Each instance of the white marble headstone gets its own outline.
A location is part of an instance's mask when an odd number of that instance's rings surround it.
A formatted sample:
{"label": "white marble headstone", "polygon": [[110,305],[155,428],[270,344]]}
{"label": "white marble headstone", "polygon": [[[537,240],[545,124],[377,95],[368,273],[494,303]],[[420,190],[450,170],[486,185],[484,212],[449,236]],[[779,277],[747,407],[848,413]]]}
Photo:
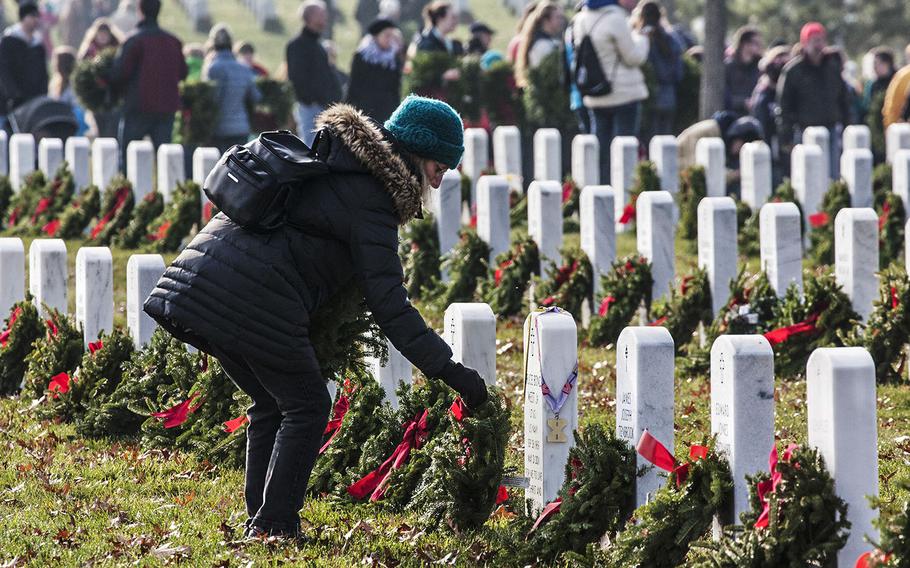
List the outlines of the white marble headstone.
{"label": "white marble headstone", "polygon": [[655,301],[668,293],[672,286],[675,275],[675,239],[674,204],[672,195],[665,191],[645,191],[640,194],[636,204],[637,249],[639,253],[651,263],[651,270],[654,281],[652,289],[652,297]]}
{"label": "white marble headstone", "polygon": [[848,186],[851,198],[851,207],[872,207],[873,201],[872,190],[873,156],[871,150],[865,149],[853,149],[844,151],[841,157],[841,173]]}
{"label": "white marble headstone", "polygon": [[756,141],[744,144],[741,150],[740,158],[741,170],[741,197],[743,202],[747,204],[755,211],[765,204],[772,194],[772,164],[770,148],[764,141]]}
{"label": "white marble headstone", "polygon": [[158,147],[157,154],[157,191],[161,193],[165,203],[169,203],[173,192],[177,185],[185,181],[186,177],[183,146],[179,144],[163,144]]}
{"label": "white marble headstone", "polygon": [[471,203],[476,203],[476,185],[479,178],[489,166],[489,137],[486,130],[482,128],[467,128],[464,132],[464,156],[462,164],[462,171],[471,181]]}
{"label": "white marble headstone", "polygon": [[892,165],[892,191],[896,194],[901,197],[906,211],[910,211],[910,149],[906,150],[900,150],[896,152],[891,163]]}
{"label": "white marble headstone", "polygon": [[96,138],[92,143],[92,182],[103,192],[108,186],[111,180],[116,176],[119,171],[120,152],[117,139],[113,138]]}
{"label": "white marble headstone", "polygon": [[127,314],[127,326],[137,348],[144,347],[150,340],[157,326],[156,322],[142,310],[143,305],[165,270],[164,258],[158,254],[136,254],[129,257],[127,268],[126,304]]}
{"label": "white marble headstone", "polygon": [[783,297],[790,285],[795,284],[802,293],[802,253],[801,222],[799,210],[794,203],[786,203],[768,203],[761,207],[759,222],[760,226],[760,250],[761,266],[778,296]]}
{"label": "white marble headstone", "polygon": [[399,404],[397,390],[401,383],[412,384],[413,380],[413,366],[395,347],[391,342],[386,339],[388,350],[388,361],[384,364],[379,358],[370,358],[370,364],[374,378],[383,389],[386,399],[396,411]]}
{"label": "white marble headstone", "polygon": [[500,254],[507,251],[510,245],[510,207],[508,182],[504,176],[481,176],[478,182],[477,201],[477,235],[491,247],[491,263]]}
{"label": "white marble headstone", "polygon": [[614,191],[614,216],[617,221],[615,227],[617,232],[626,232],[631,226],[618,223],[629,200],[629,192],[634,179],[635,169],[638,159],[638,139],[631,136],[618,136],[612,139],[610,150],[610,184]]}
{"label": "white marble headstone", "polygon": [[570,449],[574,444],[574,432],[578,423],[577,379],[557,414],[551,408],[542,392],[542,382],[546,383],[552,396],[558,398],[577,367],[577,330],[574,318],[567,312],[548,311],[544,312],[532,312],[525,321],[523,337],[527,338],[524,347],[526,364],[525,375],[524,432],[525,448],[525,474],[531,482],[524,493],[536,515],[548,503],[555,499],[563,483]]}
{"label": "white marble headstone", "polygon": [[726,165],[725,146],[722,138],[711,138],[699,139],[696,144],[696,163],[705,168],[706,184],[707,197],[719,197],[726,196]]}
{"label": "white marble headstone", "polygon": [[80,192],[91,184],[91,144],[88,138],[84,137],[71,137],[66,140],[64,154],[73,177],[77,192]]}
{"label": "white marble headstone", "polygon": [[874,300],[878,297],[878,279],[877,275],[879,262],[878,216],[872,208],[843,208],[837,214],[834,221],[835,239],[835,274],[837,282],[842,286],[846,295],[851,299],[854,310],[865,320],[872,312]]}
{"label": "white marble headstone", "polygon": [[487,385],[493,386],[497,385],[496,376],[496,318],[488,303],[455,303],[448,306],[444,316],[444,338],[452,349],[453,360],[477,371],[484,380]]}
{"label": "white marble headstone", "polygon": [[750,509],[746,476],[768,470],[768,456],[774,444],[774,357],[770,343],[761,335],[721,335],[714,343],[711,350],[711,434],[717,436],[717,448],[729,461],[734,483],[734,521],[738,522],[741,513]]}
{"label": "white marble headstone", "polygon": [[509,125],[495,127],[493,134],[493,145],[494,167],[497,175],[509,175],[521,178],[522,174],[521,133],[517,126]]}
{"label": "white marble headstone", "polygon": [[675,136],[669,135],[660,135],[652,137],[649,146],[649,154],[650,160],[654,163],[661,181],[661,189],[673,193],[677,193],[679,184],[678,146],[678,142]]}
{"label": "white marble headstone", "polygon": [[[645,429],[672,453],[674,446],[674,358],[675,354],[674,341],[668,330],[663,327],[626,327],[619,336],[616,348],[616,434],[618,438],[627,441],[634,449]],[[666,477],[641,456],[637,454],[637,467],[648,467],[647,473],[636,481],[636,507],[646,503],[665,482]]]}
{"label": "white marble headstone", "polygon": [[596,298],[600,290],[601,276],[609,273],[616,256],[616,242],[614,219],[614,194],[611,186],[589,186],[582,189],[580,197],[580,231],[581,247],[591,262],[594,274],[594,293]]}
{"label": "white marble headstone", "polygon": [[910,123],[899,122],[890,125],[886,131],[886,153],[887,161],[891,163],[895,155],[899,150],[906,149],[910,149]]}
{"label": "white marble headstone", "polygon": [[40,238],[33,240],[29,248],[29,290],[42,318],[49,315],[45,307],[67,313],[68,307],[67,282],[68,278],[67,267],[67,251],[65,243],[62,239],[44,239]]}
{"label": "white marble headstone", "polygon": [[102,332],[110,333],[113,329],[113,266],[111,250],[107,247],[81,247],[76,256],[76,321],[83,328],[84,345],[86,349],[89,343],[96,341]]}
{"label": "white marble headstone", "polygon": [[843,152],[854,149],[871,149],[871,134],[868,126],[864,125],[849,125],[844,128],[843,135]]}
{"label": "white marble headstone", "polygon": [[698,225],[697,231],[698,255],[698,266],[707,271],[712,301],[713,312],[715,316],[727,305],[730,293],[730,282],[737,277],[737,215],[735,202],[729,197],[708,197],[702,199],[697,207]]}
{"label": "white marble headstone", "polygon": [[878,540],[878,531],[871,523],[877,516],[867,499],[879,495],[876,380],[874,360],[865,349],[857,347],[816,349],[808,359],[806,400],[808,428],[808,443],[818,449],[834,482],[836,492],[848,505],[847,518],[852,525],[846,545],[838,553],[838,566],[853,566],[859,556],[872,548],[865,539]]}
{"label": "white marble headstone", "polygon": [[35,139],[31,134],[23,133],[12,134],[9,143],[9,172],[10,182],[14,191],[18,192],[22,185],[26,176],[35,171],[36,161],[36,152]]}
{"label": "white marble headstone", "polygon": [[221,158],[221,153],[218,148],[212,147],[197,147],[193,154],[193,167],[192,178],[201,188],[204,184],[206,179],[211,171]]}
{"label": "white marble headstone", "polygon": [[820,209],[823,197],[828,188],[828,169],[824,160],[825,156],[820,147],[813,145],[800,144],[793,147],[791,163],[792,175],[791,180],[795,195],[802,207],[804,216],[807,223],[809,216],[817,213]]}
{"label": "white marble headstone", "polygon": [[553,128],[543,128],[536,131],[533,138],[534,168],[534,180],[562,182],[562,144],[560,131]]}
{"label": "white marble headstone", "polygon": [[154,178],[155,170],[154,166],[155,156],[154,146],[151,141],[143,140],[130,141],[127,147],[127,178],[132,185],[135,198],[137,203],[154,190]]}
{"label": "white marble headstone", "polygon": [[8,136],[5,130],[0,130],[0,175],[9,175],[9,143]]}
{"label": "white marble headstone", "polygon": [[531,183],[528,192],[528,234],[537,243],[540,253],[541,273],[544,273],[545,267],[552,263],[559,265],[561,261],[560,249],[563,235],[563,219],[561,203],[562,193],[561,185],[557,182],[542,182],[536,181]]}
{"label": "white marble headstone", "polygon": [[64,160],[64,151],[63,140],[59,138],[43,138],[38,145],[38,160],[39,168],[45,175],[49,179],[54,176]]}
{"label": "white marble headstone", "polygon": [[831,170],[832,166],[831,159],[831,136],[829,131],[826,127],[818,126],[811,126],[804,129],[803,133],[802,142],[804,145],[817,146],[822,152],[822,160],[824,167],[823,179],[824,183],[823,187],[827,189],[831,179]]}
{"label": "white marble headstone", "polygon": [[8,317],[13,305],[25,298],[25,259],[23,241],[17,237],[0,238],[0,321]]}
{"label": "white marble headstone", "polygon": [[573,180],[578,187],[582,188],[589,185],[598,185],[600,181],[600,146],[597,136],[590,134],[579,134],[574,137],[572,143],[572,159],[571,163]]}
{"label": "white marble headstone", "polygon": [[[461,175],[456,171],[448,171],[444,175],[439,188],[431,191],[431,209],[436,221],[441,256],[448,254],[457,244],[459,239],[461,208]],[[445,270],[441,268],[443,281],[448,281],[448,275]]]}

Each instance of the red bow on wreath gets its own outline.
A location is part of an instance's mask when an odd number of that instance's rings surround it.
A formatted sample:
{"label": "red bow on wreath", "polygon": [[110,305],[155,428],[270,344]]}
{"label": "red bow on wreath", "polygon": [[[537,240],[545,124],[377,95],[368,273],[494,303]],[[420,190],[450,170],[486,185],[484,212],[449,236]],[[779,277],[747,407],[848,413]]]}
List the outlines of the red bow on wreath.
{"label": "red bow on wreath", "polygon": [[819,228],[827,225],[830,219],[828,213],[824,212],[819,212],[809,216],[809,223],[812,228]]}
{"label": "red bow on wreath", "polygon": [[[469,411],[460,396],[456,398],[450,407],[450,412],[456,422],[461,423],[465,417],[469,415]],[[497,492],[496,505],[500,505],[508,499],[508,494],[507,490],[504,486],[500,485]],[[465,447],[465,461],[470,455],[470,447],[468,438],[463,438],[462,442]]]}
{"label": "red bow on wreath", "polygon": [[[769,525],[770,505],[768,497],[771,493],[775,493],[782,479],[782,474],[777,471],[778,457],[778,451],[776,445],[772,448],[769,458],[769,468],[771,475],[770,479],[761,481],[757,483],[757,494],[760,502],[763,508],[761,513],[755,524],[755,528],[765,528]],[[798,446],[795,444],[789,444],[781,457],[784,462],[791,462],[793,452]]]}
{"label": "red bow on wreath", "polygon": [[324,436],[328,435],[330,436],[319,451],[319,455],[323,454],[328,448],[341,429],[344,418],[350,407],[350,402],[349,395],[352,395],[354,391],[350,386],[350,382],[346,380],[344,386],[346,392],[341,393],[335,403],[333,410],[332,418],[327,424],[323,434]]}
{"label": "red bow on wreath", "polygon": [[618,300],[613,296],[608,296],[603,299],[598,310],[598,315],[601,317],[605,317],[607,314],[610,306]]}
{"label": "red bow on wreath", "polygon": [[61,393],[62,394],[69,392],[72,380],[68,373],[63,372],[52,377],[48,386],[48,390],[52,399],[57,399]]}
{"label": "red bow on wreath", "polygon": [[513,263],[513,259],[507,259],[501,263],[494,273],[494,282],[496,286],[499,286],[501,282],[504,270],[510,267]]}
{"label": "red bow on wreath", "polygon": [[348,493],[356,499],[362,499],[369,495],[371,501],[378,501],[383,497],[385,489],[392,472],[406,463],[410,455],[411,450],[420,448],[427,436],[428,432],[427,422],[428,418],[428,410],[425,409],[422,414],[405,424],[405,431],[401,442],[392,453],[379,467],[351,485],[347,489]]}
{"label": "red bow on wreath", "polygon": [[93,241],[102,232],[107,223],[111,221],[126,201],[131,191],[130,187],[125,186],[118,189],[115,196],[116,197],[114,206],[100,219],[90,233],[90,237]]}
{"label": "red bow on wreath", "polygon": [[164,411],[152,413],[151,416],[162,420],[165,429],[176,427],[181,425],[187,420],[189,415],[196,411],[204,402],[204,398],[200,398],[198,404],[194,405],[192,403],[200,393],[196,392],[191,395],[190,398]]}
{"label": "red bow on wreath", "polygon": [[639,454],[654,465],[670,473],[675,477],[677,487],[681,487],[686,480],[691,463],[707,456],[709,448],[701,445],[690,445],[689,461],[681,464],[677,462],[671,452],[660,442],[650,434],[648,430],[644,430],[638,443],[636,449]]}
{"label": "red bow on wreath", "polygon": [[811,315],[805,320],[801,322],[766,332],[764,336],[772,346],[785,342],[795,336],[817,331],[817,322],[821,314],[819,311]]}
{"label": "red bow on wreath", "polygon": [[626,205],[620,218],[619,223],[625,225],[636,218],[636,204],[634,199],[633,201]]}
{"label": "red bow on wreath", "polygon": [[[561,508],[562,498],[558,497],[546,505],[528,533],[529,534],[533,533],[536,529],[554,515],[559,512]],[[578,477],[583,466],[582,462],[577,458],[573,457],[570,462],[571,468],[571,475],[570,479],[574,480]],[[571,497],[577,492],[577,487],[570,487],[568,493]]]}
{"label": "red bow on wreath", "polygon": [[13,327],[16,321],[22,312],[22,307],[16,307],[12,312],[9,320],[9,324],[7,329],[0,333],[0,347],[4,347],[8,344],[10,335]]}

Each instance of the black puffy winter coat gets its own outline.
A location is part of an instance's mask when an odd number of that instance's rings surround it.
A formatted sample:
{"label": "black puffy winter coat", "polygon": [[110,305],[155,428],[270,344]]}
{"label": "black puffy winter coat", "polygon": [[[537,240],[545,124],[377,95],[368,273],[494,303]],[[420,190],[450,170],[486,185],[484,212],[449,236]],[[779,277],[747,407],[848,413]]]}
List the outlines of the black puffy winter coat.
{"label": "black puffy winter coat", "polygon": [[309,315],[344,286],[359,285],[378,325],[396,348],[428,377],[438,377],[453,355],[447,343],[428,327],[407,298],[398,251],[398,225],[411,219],[420,211],[422,187],[417,176],[394,150],[388,132],[348,105],[337,105],[322,114],[317,125],[323,129],[314,145],[319,158],[327,164],[330,174],[307,181],[297,189],[300,193],[284,228],[269,234],[256,234],[243,229],[220,213],[210,222],[168,268],[145,303],[144,310],[173,335],[207,352],[209,345],[244,356],[272,369],[296,371],[312,356],[308,335]]}

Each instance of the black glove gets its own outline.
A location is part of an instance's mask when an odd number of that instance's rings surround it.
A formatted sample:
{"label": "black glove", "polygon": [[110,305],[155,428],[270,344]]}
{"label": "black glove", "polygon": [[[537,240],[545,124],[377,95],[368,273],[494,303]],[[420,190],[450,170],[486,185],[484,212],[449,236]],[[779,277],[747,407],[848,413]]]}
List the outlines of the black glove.
{"label": "black glove", "polygon": [[474,370],[466,367],[460,363],[449,361],[441,372],[440,377],[447,385],[459,393],[459,394],[469,409],[474,409],[486,402],[488,398],[487,388],[485,383],[479,374]]}

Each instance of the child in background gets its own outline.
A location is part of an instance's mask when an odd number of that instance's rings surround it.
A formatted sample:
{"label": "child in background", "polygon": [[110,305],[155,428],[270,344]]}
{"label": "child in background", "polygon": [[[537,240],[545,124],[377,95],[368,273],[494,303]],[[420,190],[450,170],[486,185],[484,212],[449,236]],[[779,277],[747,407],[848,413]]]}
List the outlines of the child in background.
{"label": "child in background", "polygon": [[72,109],[78,125],[76,135],[81,137],[87,131],[88,126],[85,120],[85,112],[81,107],[71,85],[71,78],[75,68],[77,59],[75,50],[68,46],[60,46],[54,50],[52,62],[53,75],[49,85],[49,96],[55,99],[68,104]]}
{"label": "child in background", "polygon": [[204,64],[205,52],[203,46],[197,43],[189,43],[184,46],[183,52],[188,69],[187,81],[200,81],[202,78],[202,69]]}
{"label": "child in background", "polygon": [[255,46],[249,42],[244,41],[239,43],[236,49],[236,56],[239,62],[252,70],[257,78],[260,77],[267,78],[269,74],[266,68],[259,64],[255,59]]}

